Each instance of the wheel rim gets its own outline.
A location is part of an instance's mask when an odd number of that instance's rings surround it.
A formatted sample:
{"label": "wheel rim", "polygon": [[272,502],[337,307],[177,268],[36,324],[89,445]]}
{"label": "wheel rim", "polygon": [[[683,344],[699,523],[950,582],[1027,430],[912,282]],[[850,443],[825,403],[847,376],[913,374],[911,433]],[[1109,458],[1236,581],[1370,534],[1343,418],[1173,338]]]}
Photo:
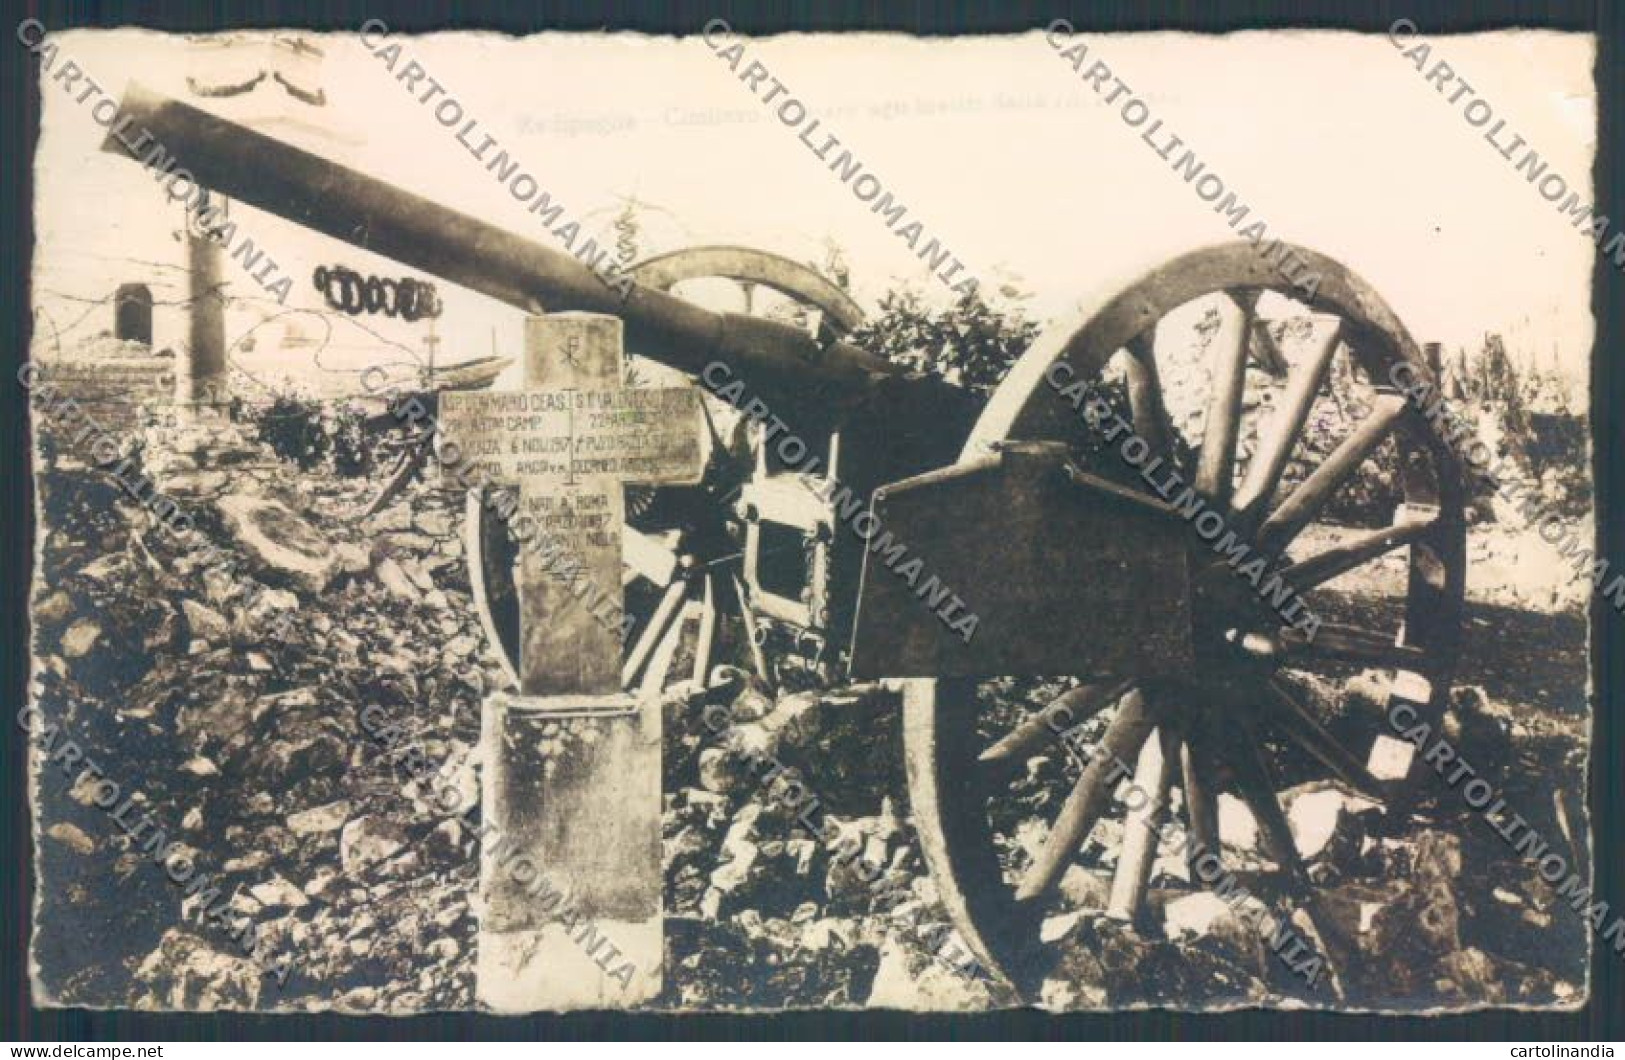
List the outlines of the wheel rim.
{"label": "wheel rim", "polygon": [[[963,450],[961,461],[983,456],[1003,442],[1068,439],[1076,434],[1077,411],[1048,380],[1057,361],[1056,377],[1097,384],[1110,364],[1121,370],[1124,417],[1153,448],[1162,447],[1202,497],[1288,572],[1309,599],[1330,594],[1329,583],[1406,551],[1398,631],[1327,625],[1307,644],[1253,630],[1237,573],[1199,548],[1192,555],[1208,572],[1192,600],[1206,648],[1201,666],[1222,669],[1215,680],[1089,678],[998,734],[979,733],[977,680],[910,680],[904,683],[904,733],[915,825],[947,910],[984,966],[1009,988],[1031,997],[1045,976],[1047,957],[1036,935],[1058,884],[1113,801],[1105,763],[1120,759],[1148,797],[1135,815],[1154,824],[1179,792],[1181,825],[1198,849],[1219,852],[1216,803],[1221,787],[1235,790],[1255,816],[1262,846],[1286,881],[1289,908],[1304,912],[1334,962],[1341,945],[1313,894],[1277,797],[1278,784],[1257,740],[1260,729],[1282,736],[1337,779],[1377,795],[1393,794],[1306,704],[1296,674],[1352,661],[1387,674],[1386,698],[1411,702],[1422,716],[1440,709],[1453,669],[1466,559],[1459,466],[1442,436],[1386,384],[1396,363],[1431,375],[1414,340],[1373,290],[1339,263],[1306,249],[1295,250],[1321,282],[1315,299],[1307,301],[1246,243],[1188,253],[1097,300],[1070,321],[1041,335],[994,395]],[[1255,413],[1258,440],[1243,469],[1237,456],[1250,352],[1263,356],[1253,323],[1262,291],[1294,299],[1299,309],[1333,318],[1330,338],[1318,322],[1305,355],[1289,367],[1271,414]],[[1192,444],[1173,421],[1157,366],[1158,335],[1175,311],[1218,297],[1234,303],[1209,342],[1210,383]],[[1011,769],[1059,747],[1079,766],[1045,839],[1024,865],[1009,853],[1009,838],[991,822]],[[1373,409],[1303,480],[1286,489],[1282,478],[1339,354],[1373,383]],[[1392,445],[1403,504],[1395,524],[1310,549],[1327,505],[1380,445]],[[1141,917],[1158,848],[1151,830],[1133,827],[1118,853],[1107,914],[1131,922]],[[1106,722],[1096,746],[1112,752],[1086,768],[1054,733],[1063,717],[1068,726]]]}
{"label": "wheel rim", "polygon": [[[750,636],[756,621],[740,575],[740,545],[727,523],[727,504],[709,479],[696,488],[650,490],[671,502],[652,513],[652,525],[634,526],[630,510],[624,536],[626,608],[636,621],[623,648],[623,687],[641,694],[657,693],[671,678],[680,643],[692,650],[692,664],[681,676],[703,682],[723,648],[725,630],[736,630],[749,648],[745,661],[762,675],[771,676],[770,665]],[[647,259],[628,270],[639,284],[667,292],[688,281],[726,280],[738,285],[751,309],[756,288],[766,289],[818,315],[806,322],[822,335],[844,336],[863,321],[863,311],[846,292],[809,267],[775,254],[731,245],[687,248]],[[466,502],[466,534],[472,590],[481,623],[511,685],[518,686],[519,613],[512,572],[517,550],[504,521],[472,492]],[[704,393],[713,459],[724,459],[738,448],[716,435],[713,399]]]}

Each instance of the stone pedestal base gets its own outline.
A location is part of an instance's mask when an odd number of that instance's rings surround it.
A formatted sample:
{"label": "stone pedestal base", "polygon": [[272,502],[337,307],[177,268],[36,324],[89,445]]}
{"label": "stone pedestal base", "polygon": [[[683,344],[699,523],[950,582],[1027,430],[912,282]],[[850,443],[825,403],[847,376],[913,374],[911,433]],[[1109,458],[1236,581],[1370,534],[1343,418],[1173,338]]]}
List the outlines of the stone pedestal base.
{"label": "stone pedestal base", "polygon": [[479,933],[476,970],[478,1002],[493,1012],[506,1013],[592,1009],[621,1009],[653,1001],[662,989],[663,928],[659,916],[639,922],[604,920],[579,922],[572,930],[559,923],[528,931]]}
{"label": "stone pedestal base", "polygon": [[480,924],[476,995],[480,1003],[496,1011],[519,1012],[593,1007],[619,1008],[649,1001],[660,992],[662,979],[661,724],[658,701],[637,702],[625,695],[524,696],[497,693],[485,702],[482,719],[484,828],[481,846]]}

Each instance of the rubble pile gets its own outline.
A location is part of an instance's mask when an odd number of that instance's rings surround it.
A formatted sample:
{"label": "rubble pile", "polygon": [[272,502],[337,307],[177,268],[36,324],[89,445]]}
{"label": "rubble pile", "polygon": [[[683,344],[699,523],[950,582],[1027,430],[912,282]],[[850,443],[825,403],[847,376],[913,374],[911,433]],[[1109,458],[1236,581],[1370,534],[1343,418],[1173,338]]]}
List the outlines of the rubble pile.
{"label": "rubble pile", "polygon": [[[1042,1003],[1059,1008],[1160,1004],[1182,1008],[1254,1005],[1269,999],[1389,1010],[1479,1007],[1492,1004],[1571,1005],[1583,998],[1585,977],[1583,921],[1564,905],[1552,886],[1425,764],[1413,793],[1385,807],[1331,780],[1308,781],[1281,792],[1281,802],[1341,959],[1334,964],[1340,982],[1307,983],[1271,948],[1256,926],[1261,899],[1310,939],[1311,924],[1262,851],[1255,822],[1241,802],[1221,796],[1220,828],[1226,859],[1241,887],[1256,897],[1230,904],[1211,889],[1193,888],[1184,860],[1164,853],[1156,863],[1146,922],[1133,927],[1106,919],[1102,913],[1116,849],[1090,844],[1084,859],[1093,871],[1070,869],[1060,908],[1045,924],[1045,937],[1057,940],[1059,956],[1042,989]],[[1567,836],[1541,774],[1530,767],[1539,752],[1555,753],[1560,740],[1514,755],[1509,728],[1479,688],[1458,691],[1443,726],[1462,756],[1503,776],[1518,770],[1525,780],[1505,786],[1506,799],[1541,835]]]}
{"label": "rubble pile", "polygon": [[700,691],[677,690],[666,704],[666,804],[664,816],[668,974],[667,1004],[715,1008],[873,1006],[914,1008],[984,1006],[992,999],[987,985],[953,959],[952,933],[905,816],[900,718],[895,695],[875,689],[803,691],[772,698],[754,677],[735,671]]}
{"label": "rubble pile", "polygon": [[[58,437],[40,479],[42,555],[32,608],[37,655],[34,703],[134,800],[125,820],[151,819],[220,894],[176,883],[96,798],[95,779],[39,769],[39,982],[59,1003],[90,1006],[281,1007],[400,1012],[472,1006],[476,838],[409,775],[399,753],[413,748],[474,799],[480,702],[503,681],[476,617],[461,546],[461,496],[418,484],[362,525],[352,523],[378,482],[299,472],[241,433],[213,429],[149,435],[137,471],[152,483],[144,500]],[[1003,999],[950,956],[956,943],[910,825],[896,695],[877,688],[770,692],[752,676],[720,666],[707,687],[676,686],[664,701],[665,1006],[979,1008]],[[1356,952],[1341,974],[1347,1003],[1368,1007],[1575,1003],[1584,995],[1582,923],[1536,872],[1448,787],[1425,775],[1410,802],[1384,807],[1316,777],[1321,772],[1275,748],[1284,805],[1329,919]],[[1041,1002],[1054,1007],[1242,1005],[1283,998],[1328,1005],[1268,949],[1249,915],[1191,884],[1182,858],[1158,858],[1146,922],[1129,926],[1102,917],[1122,827],[1119,812],[1102,822],[1045,912]],[[1540,666],[1468,657],[1462,672],[1486,675],[1487,687],[1457,691],[1449,736],[1541,834],[1583,850],[1583,813],[1553,797],[1553,779],[1583,776],[1584,715],[1564,710],[1583,671],[1583,634],[1564,626],[1561,650]],[[1040,844],[1071,778],[1063,753],[1038,754],[992,816],[1010,878]],[[1286,911],[1247,810],[1226,796],[1220,806],[1227,862],[1249,892]],[[987,682],[981,716],[988,738],[1055,694],[1054,684]],[[1375,701],[1358,708],[1357,679],[1320,705],[1332,728],[1371,737],[1382,721]],[[407,744],[384,748],[360,718],[370,706],[413,732]],[[251,953],[203,911],[221,902],[260,940]],[[183,535],[152,509],[151,495],[170,496],[196,529]],[[1468,651],[1508,651],[1473,625]],[[265,958],[286,954],[291,972],[279,983]]]}
{"label": "rubble pile", "polygon": [[[414,789],[400,761],[368,736],[359,716],[370,704],[409,727],[426,758],[472,776],[479,703],[495,678],[469,595],[459,536],[459,497],[418,489],[360,527],[347,522],[376,484],[321,475],[300,476],[227,425],[192,431],[155,430],[146,438],[139,472],[126,469],[123,484],[57,439],[40,479],[43,552],[34,605],[37,704],[137,802],[123,820],[149,819],[195,858],[196,872],[184,887],[139,853],[147,834],[129,832],[93,803],[94,785],[41,770],[42,929],[36,949],[41,984],[63,1004],[122,1005],[130,998],[191,1008],[285,1006],[399,1011],[467,1006],[471,996],[473,839]],[[250,922],[258,947],[251,953],[202,911],[229,902],[229,919]],[[190,522],[158,518],[152,497],[171,498]],[[283,954],[289,969],[282,984],[266,971]]]}

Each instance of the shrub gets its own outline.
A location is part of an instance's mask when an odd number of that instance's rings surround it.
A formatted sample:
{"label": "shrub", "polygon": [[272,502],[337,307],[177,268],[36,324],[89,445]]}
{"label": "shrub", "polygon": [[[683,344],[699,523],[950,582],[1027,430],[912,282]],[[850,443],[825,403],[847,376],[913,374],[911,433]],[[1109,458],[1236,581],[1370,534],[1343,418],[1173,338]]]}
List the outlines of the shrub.
{"label": "shrub", "polygon": [[341,476],[353,477],[368,473],[374,464],[371,448],[376,441],[365,437],[362,414],[352,407],[290,394],[281,394],[265,405],[234,404],[234,415],[255,430],[259,439],[280,458],[294,463],[304,472],[322,466]]}
{"label": "shrub", "polygon": [[1012,364],[1024,352],[1038,331],[1038,325],[1025,318],[1019,307],[1005,308],[990,306],[976,294],[967,294],[943,309],[927,307],[918,291],[907,289],[882,296],[879,313],[851,336],[855,344],[915,370],[933,373],[978,393],[987,394],[1004,378]]}

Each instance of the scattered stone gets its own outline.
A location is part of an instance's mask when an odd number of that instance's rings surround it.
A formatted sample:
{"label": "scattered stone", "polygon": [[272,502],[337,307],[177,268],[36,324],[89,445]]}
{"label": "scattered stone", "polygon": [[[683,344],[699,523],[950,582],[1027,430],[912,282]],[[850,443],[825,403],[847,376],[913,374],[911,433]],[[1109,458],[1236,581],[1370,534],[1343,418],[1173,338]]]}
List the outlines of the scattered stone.
{"label": "scattered stone", "polygon": [[1497,962],[1483,951],[1473,946],[1446,954],[1440,961],[1433,987],[1437,993],[1452,1000],[1480,1005],[1492,1005],[1505,1003],[1507,996]]}
{"label": "scattered stone", "polygon": [[334,546],[339,568],[343,573],[354,576],[364,574],[373,566],[368,550],[359,545],[342,541]]}
{"label": "scattered stone", "polygon": [[913,945],[898,939],[889,939],[880,946],[879,965],[866,1003],[869,1007],[914,1010],[972,1011],[986,1007],[991,1000],[986,986],[972,977],[962,974]]}
{"label": "scattered stone", "polygon": [[759,804],[751,803],[743,808],[726,834],[721,847],[721,862],[709,878],[709,888],[701,903],[701,914],[715,920],[720,914],[722,904],[727,897],[745,883],[761,852],[755,840],[756,823],[763,809]]}
{"label": "scattered stone", "polygon": [[345,873],[358,873],[396,854],[405,844],[405,831],[400,825],[374,817],[360,817],[344,825],[340,841],[340,856]]}
{"label": "scattered stone", "polygon": [[297,886],[279,875],[275,875],[268,881],[251,887],[249,892],[257,902],[266,909],[287,908],[297,909],[305,907],[309,902],[303,891]]}
{"label": "scattered stone", "polygon": [[1216,924],[1223,919],[1234,917],[1233,911],[1218,895],[1210,891],[1198,891],[1169,901],[1164,908],[1164,932],[1170,940],[1177,940],[1185,936],[1204,937],[1212,933]]}
{"label": "scattered stone", "polygon": [[263,973],[252,960],[221,953],[203,940],[178,928],[171,928],[163,936],[158,947],[141,962],[134,977],[150,994],[134,1007],[154,1007],[207,1011],[219,1009],[252,1009],[259,1006]]}
{"label": "scattered stone", "polygon": [[231,627],[230,622],[223,616],[206,605],[190,599],[181,600],[181,608],[193,636],[210,642],[220,642],[229,638]]}
{"label": "scattered stone", "polygon": [[85,617],[73,623],[62,636],[61,645],[62,654],[69,659],[77,659],[87,654],[101,637],[102,629],[93,621]]}
{"label": "scattered stone", "polygon": [[351,812],[351,803],[347,800],[340,800],[288,815],[286,821],[288,828],[296,834],[317,834],[330,832],[341,828],[349,817]]}
{"label": "scattered stone", "polygon": [[1045,918],[1040,927],[1040,941],[1047,943],[1055,942],[1069,935],[1086,914],[1083,910],[1073,912]]}
{"label": "scattered stone", "polygon": [[1360,815],[1379,808],[1374,801],[1346,792],[1332,782],[1317,782],[1282,793],[1282,801],[1286,809],[1290,829],[1300,854],[1307,860],[1321,858],[1346,860],[1358,854],[1363,836]]}
{"label": "scattered stone", "polygon": [[262,850],[255,850],[225,862],[222,867],[223,871],[229,873],[244,873],[257,871],[270,863],[270,855]]}
{"label": "scattered stone", "polygon": [[1067,868],[1057,886],[1062,901],[1068,909],[1103,910],[1108,903],[1112,878],[1107,874],[1091,870],[1075,864]]}
{"label": "scattered stone", "polygon": [[1373,743],[1367,765],[1368,770],[1378,781],[1402,781],[1408,776],[1416,751],[1413,744],[1393,737],[1385,733],[1379,733]]}
{"label": "scattered stone", "polygon": [[254,600],[246,614],[249,621],[256,627],[262,626],[273,620],[279,614],[298,610],[300,606],[299,598],[292,592],[276,589],[264,589]]}
{"label": "scattered stone", "polygon": [[422,596],[417,587],[393,557],[383,556],[373,566],[373,570],[380,583],[394,596],[409,604],[418,604]]}
{"label": "scattered stone", "polygon": [[180,767],[181,771],[193,776],[201,777],[218,775],[219,771],[215,764],[206,757],[196,756],[187,761]]}
{"label": "scattered stone", "polygon": [[379,872],[385,877],[395,879],[404,879],[411,878],[418,873],[423,863],[422,858],[418,851],[414,849],[401,854],[386,862],[379,868]]}
{"label": "scattered stone", "polygon": [[425,843],[426,852],[432,857],[448,860],[454,859],[461,855],[464,838],[464,830],[459,821],[454,818],[448,818],[440,823],[429,835]]}
{"label": "scattered stone", "polygon": [[174,472],[156,477],[155,483],[162,492],[176,497],[191,498],[213,497],[223,493],[231,484],[230,477],[222,470],[193,470],[179,469]]}
{"label": "scattered stone", "polygon": [[305,894],[311,897],[319,897],[326,893],[329,888],[339,877],[337,871],[327,864],[320,867],[303,888]]}
{"label": "scattered stone", "polygon": [[322,592],[337,572],[339,561],[327,539],[309,523],[283,504],[266,498],[237,494],[219,498],[215,503],[236,541],[247,554],[250,560],[265,576],[292,583],[313,592]]}
{"label": "scattered stone", "polygon": [[376,918],[371,913],[363,912],[354,918],[344,936],[346,940],[358,938],[373,930],[377,924]]}
{"label": "scattered stone", "polygon": [[59,822],[44,831],[47,836],[63,844],[77,854],[88,855],[94,852],[96,844],[86,832],[69,822]]}
{"label": "scattered stone", "polygon": [[31,612],[33,619],[37,626],[55,626],[66,620],[73,612],[73,600],[66,592],[56,591],[40,598],[33,606]]}
{"label": "scattered stone", "polygon": [[1224,846],[1247,852],[1254,851],[1257,846],[1257,825],[1251,811],[1242,801],[1227,793],[1221,793],[1217,799],[1220,840]]}

